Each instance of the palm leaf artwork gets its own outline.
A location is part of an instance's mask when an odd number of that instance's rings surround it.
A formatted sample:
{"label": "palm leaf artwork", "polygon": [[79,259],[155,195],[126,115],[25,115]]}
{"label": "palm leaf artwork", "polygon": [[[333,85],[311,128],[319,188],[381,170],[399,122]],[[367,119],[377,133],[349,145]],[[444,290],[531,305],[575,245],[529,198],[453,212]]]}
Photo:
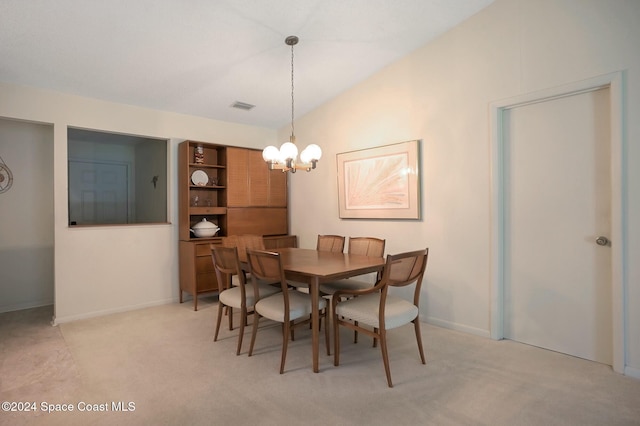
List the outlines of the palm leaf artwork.
{"label": "palm leaf artwork", "polygon": [[345,185],[346,193],[345,202],[347,209],[405,209],[409,207],[408,155],[404,153],[358,160],[345,163]]}

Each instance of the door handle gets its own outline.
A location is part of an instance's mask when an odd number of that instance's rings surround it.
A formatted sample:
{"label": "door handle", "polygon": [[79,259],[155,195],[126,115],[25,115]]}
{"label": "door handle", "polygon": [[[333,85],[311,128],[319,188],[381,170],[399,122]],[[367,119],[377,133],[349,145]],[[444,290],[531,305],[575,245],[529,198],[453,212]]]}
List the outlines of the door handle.
{"label": "door handle", "polygon": [[600,245],[601,246],[606,246],[610,245],[610,241],[607,237],[603,236],[599,236],[596,240],[596,244]]}

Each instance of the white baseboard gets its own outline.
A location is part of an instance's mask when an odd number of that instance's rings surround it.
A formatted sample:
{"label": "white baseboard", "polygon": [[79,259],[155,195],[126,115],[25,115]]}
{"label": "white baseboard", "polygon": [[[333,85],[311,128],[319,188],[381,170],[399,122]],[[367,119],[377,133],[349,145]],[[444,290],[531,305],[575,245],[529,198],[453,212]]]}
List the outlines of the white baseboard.
{"label": "white baseboard", "polygon": [[134,305],[130,305],[117,308],[91,312],[75,315],[59,317],[54,317],[53,321],[53,325],[58,325],[64,323],[78,320],[91,318],[123,312],[141,309],[151,307],[174,303],[178,302],[178,298],[170,298],[151,302]]}
{"label": "white baseboard", "polygon": [[624,375],[628,376],[633,378],[640,379],[640,369],[627,366],[626,366],[624,370]]}
{"label": "white baseboard", "polygon": [[464,325],[440,319],[437,318],[420,316],[420,320],[427,323],[437,326],[454,330],[471,334],[483,337],[490,338],[490,331]]}
{"label": "white baseboard", "polygon": [[35,308],[45,306],[53,305],[54,303],[53,299],[49,299],[45,300],[33,301],[17,304],[0,306],[0,313],[10,312],[27,309]]}
{"label": "white baseboard", "polygon": [[[429,324],[475,335],[482,337],[491,338],[490,331],[467,326],[452,322],[436,318],[420,316],[420,320]],[[640,369],[628,366],[625,366],[623,375],[638,379],[640,379]]]}

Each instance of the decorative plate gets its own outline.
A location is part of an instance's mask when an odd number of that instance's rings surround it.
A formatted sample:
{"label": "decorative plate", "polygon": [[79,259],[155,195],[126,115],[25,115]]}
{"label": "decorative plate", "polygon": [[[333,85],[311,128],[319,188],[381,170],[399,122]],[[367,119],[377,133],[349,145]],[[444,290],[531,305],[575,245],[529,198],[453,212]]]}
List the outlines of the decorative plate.
{"label": "decorative plate", "polygon": [[201,186],[205,186],[208,184],[209,178],[207,174],[203,171],[201,170],[197,170],[192,173],[191,177],[191,181],[192,181],[194,185]]}

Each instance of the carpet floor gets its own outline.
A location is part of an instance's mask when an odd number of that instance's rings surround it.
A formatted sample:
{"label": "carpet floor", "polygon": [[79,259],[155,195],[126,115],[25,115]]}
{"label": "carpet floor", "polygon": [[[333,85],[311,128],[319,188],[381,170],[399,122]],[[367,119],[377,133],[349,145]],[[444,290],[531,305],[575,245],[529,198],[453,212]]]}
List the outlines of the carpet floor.
{"label": "carpet floor", "polygon": [[278,375],[282,335],[279,325],[262,320],[253,357],[247,357],[251,328],[246,329],[242,355],[235,356],[238,330],[229,331],[224,322],[218,342],[212,342],[217,304],[214,298],[203,298],[196,313],[190,303],[166,305],[51,326],[52,306],[0,314],[0,401],[14,402],[15,411],[0,411],[0,425],[252,425],[640,425],[640,381],[612,372],[612,367],[507,340],[496,341],[425,324],[421,327],[428,364],[421,365],[411,325],[388,332],[393,389],[387,387],[379,348],[372,348],[370,339],[363,336],[358,344],[352,344],[352,333],[344,329],[341,335],[341,366],[333,367],[333,356],[327,356],[321,337],[320,372],[315,374],[311,371],[310,330],[297,329],[295,341],[290,342],[284,375]]}

